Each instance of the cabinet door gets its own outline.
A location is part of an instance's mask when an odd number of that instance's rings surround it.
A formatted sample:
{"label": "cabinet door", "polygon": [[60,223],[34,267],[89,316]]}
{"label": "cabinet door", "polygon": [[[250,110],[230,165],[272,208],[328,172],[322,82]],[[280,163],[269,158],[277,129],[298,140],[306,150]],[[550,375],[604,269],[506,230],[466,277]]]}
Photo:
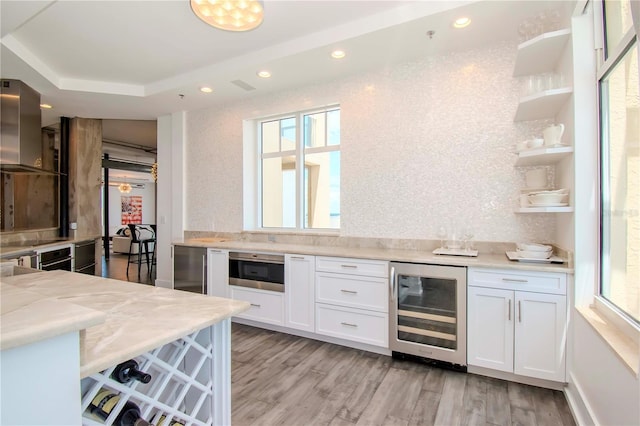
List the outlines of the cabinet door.
{"label": "cabinet door", "polygon": [[285,257],[285,295],[286,299],[285,308],[285,325],[291,328],[315,332],[315,313],[314,304],[315,282],[315,256],[291,255],[287,254]]}
{"label": "cabinet door", "polygon": [[566,327],[566,296],[524,292],[515,292],[516,303],[515,334],[515,373],[537,378],[565,382],[565,365]]}
{"label": "cabinet door", "polygon": [[508,372],[513,372],[513,344],[514,296],[513,291],[478,287],[468,287],[468,364]]}
{"label": "cabinet door", "polygon": [[208,294],[219,297],[229,297],[229,284],[228,273],[229,269],[228,258],[228,250],[212,249],[208,249]]}

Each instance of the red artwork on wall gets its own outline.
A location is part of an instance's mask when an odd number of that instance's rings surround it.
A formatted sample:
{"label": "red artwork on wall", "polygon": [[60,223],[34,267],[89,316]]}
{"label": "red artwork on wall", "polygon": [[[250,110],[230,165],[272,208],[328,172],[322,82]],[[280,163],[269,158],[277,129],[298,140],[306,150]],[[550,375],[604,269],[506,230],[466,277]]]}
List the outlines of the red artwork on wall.
{"label": "red artwork on wall", "polygon": [[122,225],[133,224],[142,224],[142,196],[121,196],[121,213]]}

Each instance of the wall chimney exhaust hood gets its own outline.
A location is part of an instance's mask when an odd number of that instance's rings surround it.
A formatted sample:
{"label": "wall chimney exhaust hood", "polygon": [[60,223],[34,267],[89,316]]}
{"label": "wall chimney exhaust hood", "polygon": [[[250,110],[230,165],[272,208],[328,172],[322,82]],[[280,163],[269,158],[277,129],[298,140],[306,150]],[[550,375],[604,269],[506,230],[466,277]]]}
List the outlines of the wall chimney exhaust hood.
{"label": "wall chimney exhaust hood", "polygon": [[43,152],[42,147],[40,94],[20,80],[2,79],[0,83],[1,94],[0,107],[0,172],[5,173],[59,174],[54,171],[43,169],[42,158]]}

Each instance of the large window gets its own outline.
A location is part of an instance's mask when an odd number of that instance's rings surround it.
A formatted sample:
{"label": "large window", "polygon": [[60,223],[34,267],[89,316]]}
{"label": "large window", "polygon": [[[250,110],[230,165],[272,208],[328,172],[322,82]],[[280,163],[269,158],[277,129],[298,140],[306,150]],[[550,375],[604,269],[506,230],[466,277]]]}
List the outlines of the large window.
{"label": "large window", "polygon": [[638,56],[638,40],[632,24],[630,0],[604,1],[604,32],[605,57],[599,73],[601,132],[601,255],[600,296],[637,325],[640,321],[640,161],[639,153],[640,129],[640,102]]}
{"label": "large window", "polygon": [[311,229],[340,229],[340,108],[334,107],[327,109],[307,111],[270,119],[259,122],[258,129],[260,153],[260,216],[262,228]]}

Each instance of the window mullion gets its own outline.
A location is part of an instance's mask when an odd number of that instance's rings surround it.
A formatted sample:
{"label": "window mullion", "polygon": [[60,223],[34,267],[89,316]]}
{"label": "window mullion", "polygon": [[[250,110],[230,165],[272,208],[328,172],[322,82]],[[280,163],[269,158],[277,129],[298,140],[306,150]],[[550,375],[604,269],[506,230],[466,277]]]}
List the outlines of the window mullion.
{"label": "window mullion", "polygon": [[304,144],[303,140],[304,132],[304,124],[303,115],[299,113],[296,116],[296,181],[296,197],[297,201],[296,212],[296,229],[304,229],[304,208],[305,204],[304,193]]}

